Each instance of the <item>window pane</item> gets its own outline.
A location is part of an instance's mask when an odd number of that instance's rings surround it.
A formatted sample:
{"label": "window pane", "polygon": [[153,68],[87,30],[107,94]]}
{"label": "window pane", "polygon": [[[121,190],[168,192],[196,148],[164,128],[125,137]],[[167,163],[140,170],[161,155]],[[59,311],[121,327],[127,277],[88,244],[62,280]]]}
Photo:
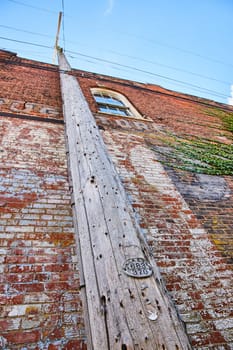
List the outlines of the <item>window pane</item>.
{"label": "window pane", "polygon": [[108,113],[108,109],[106,105],[99,105],[99,111],[102,112]]}
{"label": "window pane", "polygon": [[[121,116],[133,116],[133,114],[130,108],[127,103],[121,101],[121,97],[118,98],[117,93],[109,91],[109,93],[106,91],[97,91],[93,93],[93,96],[98,106],[98,108],[99,112]],[[115,96],[116,93],[116,97]]]}
{"label": "window pane", "polygon": [[108,98],[102,97],[104,96],[96,95],[94,96],[97,103],[108,103]]}
{"label": "window pane", "polygon": [[108,103],[116,106],[124,106],[124,104],[120,101],[112,97],[109,97]]}
{"label": "window pane", "polygon": [[126,110],[122,110],[118,109],[119,110],[114,110],[113,112],[113,109],[111,113],[114,114],[118,115],[127,116]]}
{"label": "window pane", "polygon": [[95,94],[94,97],[97,103],[107,104],[117,106],[124,106],[124,104],[120,101],[110,96],[105,95]]}
{"label": "window pane", "polygon": [[110,114],[125,116],[129,116],[130,114],[129,110],[126,108],[119,108],[116,106],[101,104],[99,104],[98,107],[99,107],[99,111],[102,112]]}

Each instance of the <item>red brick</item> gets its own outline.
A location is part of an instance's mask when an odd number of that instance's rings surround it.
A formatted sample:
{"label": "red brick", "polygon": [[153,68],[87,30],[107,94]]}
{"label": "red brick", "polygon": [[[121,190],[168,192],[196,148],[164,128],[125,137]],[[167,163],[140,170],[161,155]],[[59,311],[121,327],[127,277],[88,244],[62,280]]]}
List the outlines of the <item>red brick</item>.
{"label": "red brick", "polygon": [[70,341],[65,345],[64,350],[87,350],[87,345],[82,341],[76,340],[72,340]]}
{"label": "red brick", "polygon": [[8,333],[9,334],[4,334],[4,336],[8,341],[11,344],[23,344],[34,343],[40,340],[40,332],[37,330],[36,330],[25,332],[21,330],[20,331]]}

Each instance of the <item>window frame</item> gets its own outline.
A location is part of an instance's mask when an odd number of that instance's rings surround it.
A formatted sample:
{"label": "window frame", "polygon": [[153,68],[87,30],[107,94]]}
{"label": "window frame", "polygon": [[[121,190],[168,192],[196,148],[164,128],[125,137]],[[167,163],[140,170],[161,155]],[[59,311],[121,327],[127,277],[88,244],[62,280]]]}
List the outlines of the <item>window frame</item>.
{"label": "window frame", "polygon": [[[91,92],[96,104],[98,108],[98,113],[108,114],[112,116],[122,117],[127,118],[134,118],[143,120],[144,119],[136,109],[128,100],[125,96],[120,93],[117,92],[110,89],[100,88],[91,88]],[[98,95],[100,97],[99,102],[97,99]],[[101,103],[101,99],[102,97],[103,101]],[[115,99],[116,103],[113,103]],[[109,102],[106,100],[109,99]],[[105,101],[103,100],[106,99]]]}

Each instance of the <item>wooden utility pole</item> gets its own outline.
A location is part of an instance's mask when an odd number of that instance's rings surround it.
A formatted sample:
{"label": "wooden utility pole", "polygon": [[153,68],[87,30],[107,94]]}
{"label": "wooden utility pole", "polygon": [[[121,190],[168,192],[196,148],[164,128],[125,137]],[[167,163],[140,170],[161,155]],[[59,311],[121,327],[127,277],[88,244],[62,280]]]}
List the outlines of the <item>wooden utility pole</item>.
{"label": "wooden utility pole", "polygon": [[59,12],[58,22],[57,27],[56,39],[55,40],[54,50],[52,63],[55,64],[56,55],[57,53],[58,45],[60,30],[62,16],[62,12]]}
{"label": "wooden utility pole", "polygon": [[71,69],[63,53],[59,52],[58,56],[67,141],[69,166],[73,191],[73,211],[77,229],[76,235],[83,274],[83,280],[80,287],[85,290],[86,308],[89,328],[88,349],[97,350],[152,350],[161,349],[172,350],[191,349],[187,336],[166,291],[163,287],[158,270],[150,254],[136,221],[121,181],[108,154],[92,114],[79,86],[77,79],[71,75]]}

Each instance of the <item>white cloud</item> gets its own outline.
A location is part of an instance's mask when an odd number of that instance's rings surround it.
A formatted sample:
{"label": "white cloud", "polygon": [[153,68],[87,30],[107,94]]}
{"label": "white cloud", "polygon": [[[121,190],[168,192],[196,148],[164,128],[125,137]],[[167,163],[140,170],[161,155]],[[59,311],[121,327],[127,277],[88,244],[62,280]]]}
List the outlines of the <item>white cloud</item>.
{"label": "white cloud", "polygon": [[231,94],[230,92],[231,97],[228,98],[228,103],[229,105],[233,105],[233,83],[231,86]]}
{"label": "white cloud", "polygon": [[107,8],[104,13],[105,16],[106,14],[106,16],[111,14],[113,10],[114,4],[114,0],[108,0]]}

